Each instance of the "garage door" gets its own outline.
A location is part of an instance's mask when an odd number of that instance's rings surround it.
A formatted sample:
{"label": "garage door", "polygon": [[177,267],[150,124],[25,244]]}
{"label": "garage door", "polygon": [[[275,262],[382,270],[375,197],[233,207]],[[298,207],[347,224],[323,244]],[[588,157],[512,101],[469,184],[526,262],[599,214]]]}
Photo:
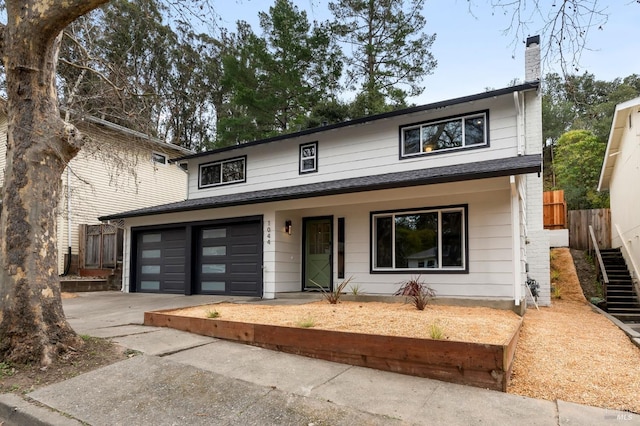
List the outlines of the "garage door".
{"label": "garage door", "polygon": [[138,233],[137,238],[136,291],[143,292],[185,294],[186,250],[186,233],[185,228],[177,228],[177,229],[150,231]]}
{"label": "garage door", "polygon": [[196,287],[194,291],[201,294],[218,294],[252,296],[262,296],[262,230],[260,221],[252,221],[239,223],[215,225],[203,227],[198,230],[198,243],[196,260]]}

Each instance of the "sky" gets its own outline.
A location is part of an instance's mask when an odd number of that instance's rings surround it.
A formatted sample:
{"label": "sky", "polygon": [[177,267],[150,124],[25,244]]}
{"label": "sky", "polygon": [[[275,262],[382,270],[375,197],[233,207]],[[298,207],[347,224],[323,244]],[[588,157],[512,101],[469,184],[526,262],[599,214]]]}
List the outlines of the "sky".
{"label": "sky", "polygon": [[[423,94],[408,101],[419,105],[484,92],[487,88],[496,89],[507,87],[513,79],[524,79],[524,37],[504,33],[509,26],[509,17],[491,8],[486,0],[475,0],[470,14],[468,0],[426,0],[423,13],[427,20],[426,32],[437,35],[432,52],[438,64],[433,73],[423,80],[425,90]],[[640,50],[636,41],[640,39],[640,5],[634,0],[599,0],[596,5],[608,13],[608,20],[601,30],[594,29],[588,35],[588,50],[584,50],[581,56],[579,74],[587,71],[600,80],[611,80],[640,72]],[[254,32],[259,33],[257,11],[267,11],[274,2],[269,0],[217,0],[216,5],[221,25],[235,31],[236,20],[245,20],[252,25]],[[325,0],[292,0],[301,9],[306,10],[310,20],[326,20],[331,18]],[[561,71],[557,63],[543,63],[543,74]],[[529,28],[529,35],[536,35],[541,28],[540,22],[533,22]],[[543,37],[541,41],[544,49],[547,42]]]}

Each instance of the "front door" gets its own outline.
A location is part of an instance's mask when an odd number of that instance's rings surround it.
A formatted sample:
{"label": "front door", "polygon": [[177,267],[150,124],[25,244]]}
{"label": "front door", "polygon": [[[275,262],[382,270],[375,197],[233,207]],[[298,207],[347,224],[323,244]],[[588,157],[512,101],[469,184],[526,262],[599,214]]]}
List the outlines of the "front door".
{"label": "front door", "polygon": [[303,290],[319,290],[319,286],[330,291],[332,284],[332,217],[323,217],[321,218],[308,218],[304,219],[304,253]]}

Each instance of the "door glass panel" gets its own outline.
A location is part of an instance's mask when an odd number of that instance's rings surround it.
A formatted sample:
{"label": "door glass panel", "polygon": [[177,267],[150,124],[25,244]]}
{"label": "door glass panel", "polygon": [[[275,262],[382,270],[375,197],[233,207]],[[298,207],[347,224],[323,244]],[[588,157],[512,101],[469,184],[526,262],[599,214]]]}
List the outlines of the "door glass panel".
{"label": "door glass panel", "polygon": [[212,274],[225,273],[226,271],[226,264],[202,264],[202,273],[207,274]]}
{"label": "door glass panel", "polygon": [[161,251],[158,249],[154,250],[143,250],[142,253],[142,258],[160,258],[161,254]]}
{"label": "door glass panel", "polygon": [[226,236],[226,228],[221,228],[217,229],[206,229],[202,231],[202,238],[204,239],[225,238]]}
{"label": "door glass panel", "polygon": [[318,286],[329,290],[331,283],[331,272],[332,224],[330,219],[306,220],[305,227],[305,244],[304,287],[308,289],[318,290]]}
{"label": "door glass panel", "polygon": [[309,226],[309,235],[307,236],[308,240],[309,254],[329,254],[330,250],[331,236],[331,223],[311,223]]}
{"label": "door glass panel", "polygon": [[201,287],[202,291],[218,291],[222,292],[225,291],[225,282],[223,281],[204,281],[201,283]]}
{"label": "door glass panel", "polygon": [[144,234],[142,237],[142,242],[145,243],[152,243],[161,242],[161,234],[159,233],[157,234]]}
{"label": "door glass panel", "polygon": [[159,274],[161,269],[160,265],[143,265],[141,269],[142,274]]}
{"label": "door glass panel", "polygon": [[142,290],[159,290],[160,288],[160,281],[140,281],[140,286]]}
{"label": "door glass panel", "polygon": [[213,247],[203,247],[203,253],[202,251],[203,256],[225,256],[226,254],[226,246],[217,246]]}

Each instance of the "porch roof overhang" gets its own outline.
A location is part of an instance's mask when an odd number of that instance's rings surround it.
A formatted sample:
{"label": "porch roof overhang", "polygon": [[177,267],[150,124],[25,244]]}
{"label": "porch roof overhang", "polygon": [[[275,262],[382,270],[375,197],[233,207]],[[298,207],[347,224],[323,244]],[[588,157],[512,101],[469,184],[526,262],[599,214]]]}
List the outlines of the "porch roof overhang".
{"label": "porch roof overhang", "polygon": [[99,217],[102,221],[180,212],[209,209],[325,196],[370,191],[473,180],[541,172],[542,160],[541,155],[523,155],[523,156],[495,159],[455,165],[421,169],[321,182],[310,184],[231,194],[188,200]]}

